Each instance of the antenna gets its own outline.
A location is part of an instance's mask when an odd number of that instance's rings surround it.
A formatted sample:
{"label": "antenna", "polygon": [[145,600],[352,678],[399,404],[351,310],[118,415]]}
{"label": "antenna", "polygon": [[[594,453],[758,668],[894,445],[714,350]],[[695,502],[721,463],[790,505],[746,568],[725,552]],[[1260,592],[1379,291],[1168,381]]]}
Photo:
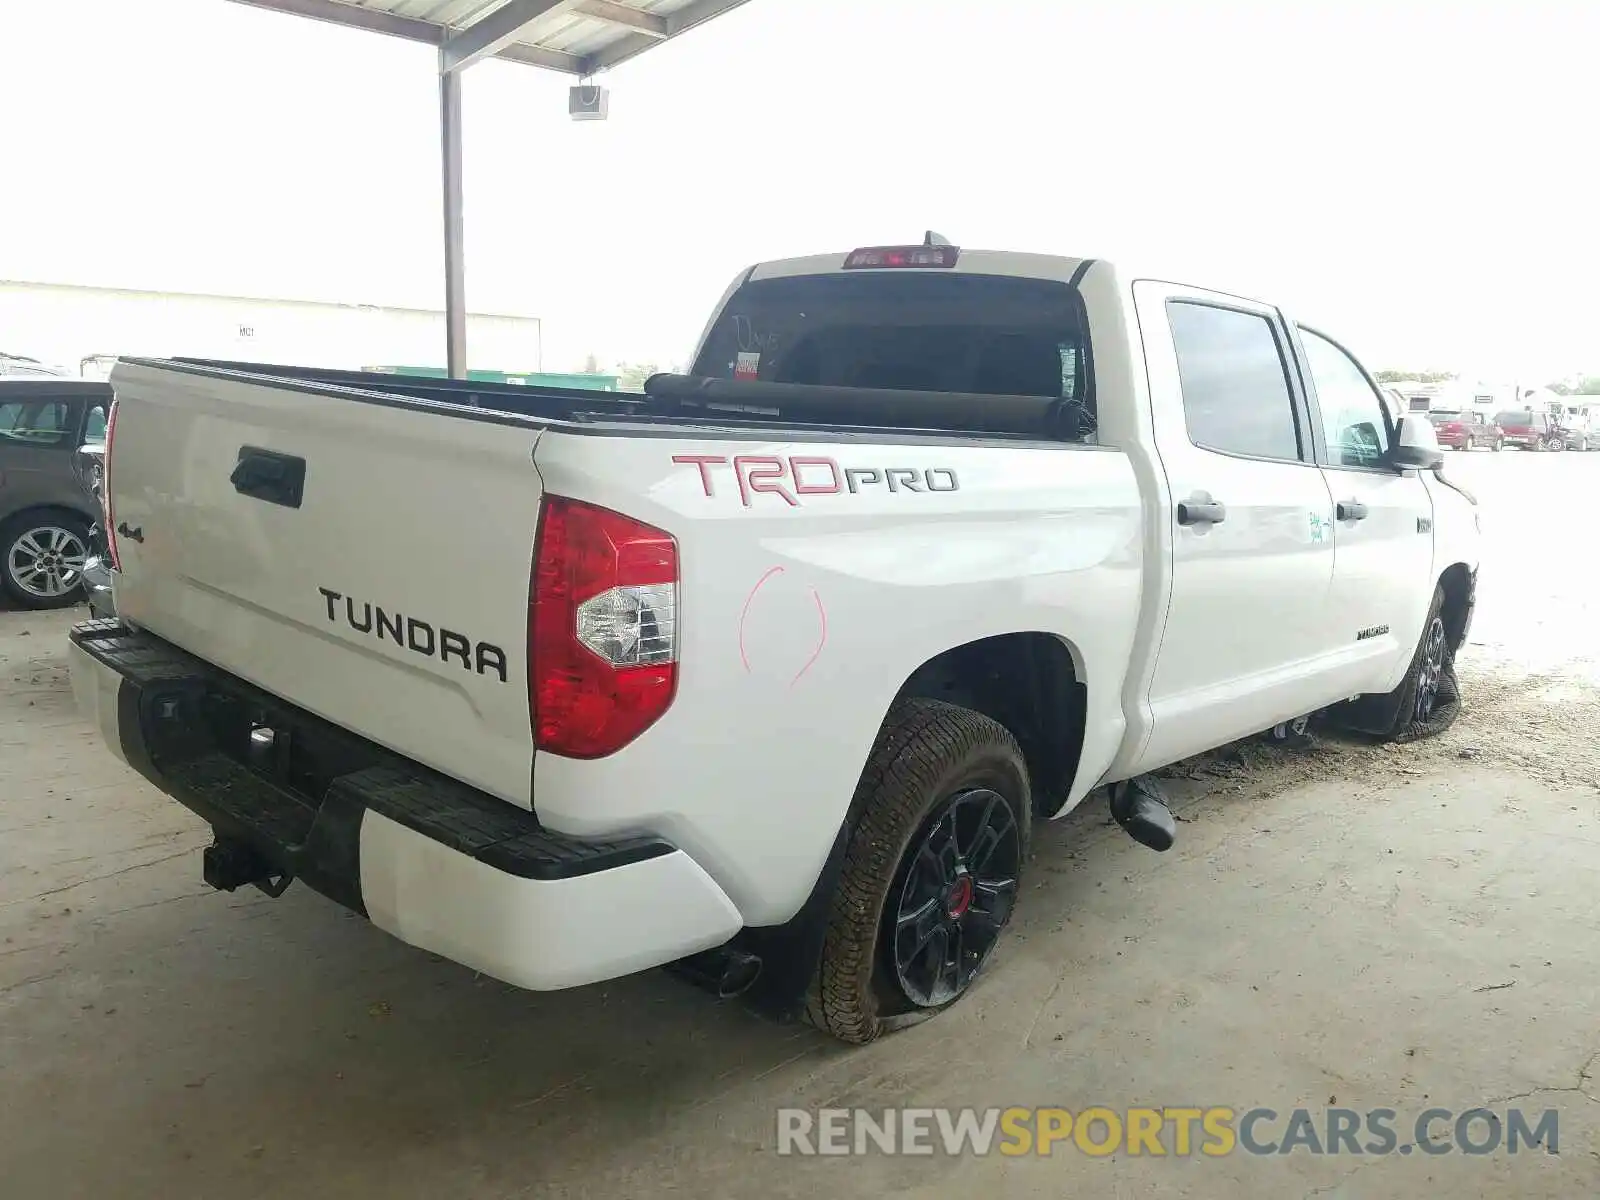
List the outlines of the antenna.
{"label": "antenna", "polygon": [[932,230],[928,230],[925,234],[925,239],[923,245],[927,247],[948,247],[953,244],[946,238]]}

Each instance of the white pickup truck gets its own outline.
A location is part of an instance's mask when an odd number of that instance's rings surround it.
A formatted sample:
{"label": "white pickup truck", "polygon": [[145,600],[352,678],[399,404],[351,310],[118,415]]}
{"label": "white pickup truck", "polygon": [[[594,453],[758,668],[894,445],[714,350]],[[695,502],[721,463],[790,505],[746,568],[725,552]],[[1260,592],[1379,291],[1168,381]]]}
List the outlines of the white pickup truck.
{"label": "white pickup truck", "polygon": [[1146,845],[1170,846],[1175,826],[1148,774],[1168,763],[1314,715],[1400,741],[1439,731],[1460,708],[1452,664],[1474,611],[1479,539],[1476,500],[1448,481],[1427,419],[1392,420],[1370,375],[1338,344],[1265,303],[1128,274],[1103,261],[959,249],[930,234],[923,243],[771,262],[739,274],[706,327],[688,376],[656,376],[639,395],[532,389],[197,360],[118,362],[105,491],[118,619],[79,625],[70,636],[74,690],[114,753],[215,827],[203,872],[214,887],[280,890],[297,878],[403,940],[524,988],[549,991],[670,964],[859,1043],[964,995],[1013,913],[1034,820],[1061,816],[1094,793]]}

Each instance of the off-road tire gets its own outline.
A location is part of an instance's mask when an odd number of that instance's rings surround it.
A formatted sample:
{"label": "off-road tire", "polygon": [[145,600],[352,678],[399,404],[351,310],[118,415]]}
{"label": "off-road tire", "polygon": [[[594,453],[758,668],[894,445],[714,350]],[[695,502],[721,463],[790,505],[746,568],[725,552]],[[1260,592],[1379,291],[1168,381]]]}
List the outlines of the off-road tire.
{"label": "off-road tire", "polygon": [[997,721],[974,711],[935,700],[916,699],[899,703],[889,714],[860,780],[851,809],[856,816],[840,877],[829,907],[822,952],[807,994],[804,1016],[807,1022],[847,1043],[859,1045],[873,1041],[902,1018],[924,1018],[957,1003],[966,991],[936,1009],[916,1008],[901,993],[880,947],[886,904],[905,857],[937,806],[968,786],[984,786],[1000,792],[1014,809],[1024,857],[1030,835],[1031,793],[1024,757],[1014,737]]}

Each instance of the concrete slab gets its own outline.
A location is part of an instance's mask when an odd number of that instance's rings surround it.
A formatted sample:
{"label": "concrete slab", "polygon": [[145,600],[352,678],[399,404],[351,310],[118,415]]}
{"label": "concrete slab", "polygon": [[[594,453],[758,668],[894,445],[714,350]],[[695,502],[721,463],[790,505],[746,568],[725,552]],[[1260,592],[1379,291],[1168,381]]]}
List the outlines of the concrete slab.
{"label": "concrete slab", "polygon": [[[1450,463],[1485,498],[1492,538],[1478,626],[1463,665],[1470,712],[1444,739],[1399,751],[1329,742],[1296,756],[1249,745],[1172,771],[1182,823],[1175,851],[1157,857],[1121,836],[1098,805],[1040,831],[1019,923],[978,991],[939,1020],[852,1052],[804,1028],[772,1026],[655,974],[560,995],[523,994],[401,945],[301,888],[279,899],[211,894],[198,878],[205,827],[107,756],[71,708],[62,639],[73,614],[0,614],[0,1177],[5,1195],[464,1198],[536,1195],[943,1196],[958,1192],[1027,1196],[1582,1197],[1600,1193],[1600,910],[1593,867],[1600,844],[1600,761],[1594,749],[1600,645],[1584,545],[1560,527],[1594,492],[1600,458],[1479,453]],[[1395,1108],[1404,1134],[1422,1109],[1517,1105],[1560,1110],[1560,1155],[1093,1158],[1067,1147],[1048,1158],[855,1158],[849,1164],[775,1154],[777,1107],[1095,1105]]]}

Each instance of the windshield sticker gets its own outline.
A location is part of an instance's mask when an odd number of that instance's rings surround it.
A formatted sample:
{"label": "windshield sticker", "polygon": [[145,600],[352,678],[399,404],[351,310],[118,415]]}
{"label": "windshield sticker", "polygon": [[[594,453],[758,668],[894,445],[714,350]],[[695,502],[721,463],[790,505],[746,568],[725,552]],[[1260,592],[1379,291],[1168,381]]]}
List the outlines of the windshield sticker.
{"label": "windshield sticker", "polygon": [[734,314],[732,321],[736,340],[740,351],[757,353],[772,350],[778,342],[779,336],[776,332],[764,332],[755,328],[748,316],[740,314]]}
{"label": "windshield sticker", "polygon": [[755,380],[759,378],[759,369],[761,356],[759,352],[746,352],[742,351],[737,354],[734,370],[734,379]]}

